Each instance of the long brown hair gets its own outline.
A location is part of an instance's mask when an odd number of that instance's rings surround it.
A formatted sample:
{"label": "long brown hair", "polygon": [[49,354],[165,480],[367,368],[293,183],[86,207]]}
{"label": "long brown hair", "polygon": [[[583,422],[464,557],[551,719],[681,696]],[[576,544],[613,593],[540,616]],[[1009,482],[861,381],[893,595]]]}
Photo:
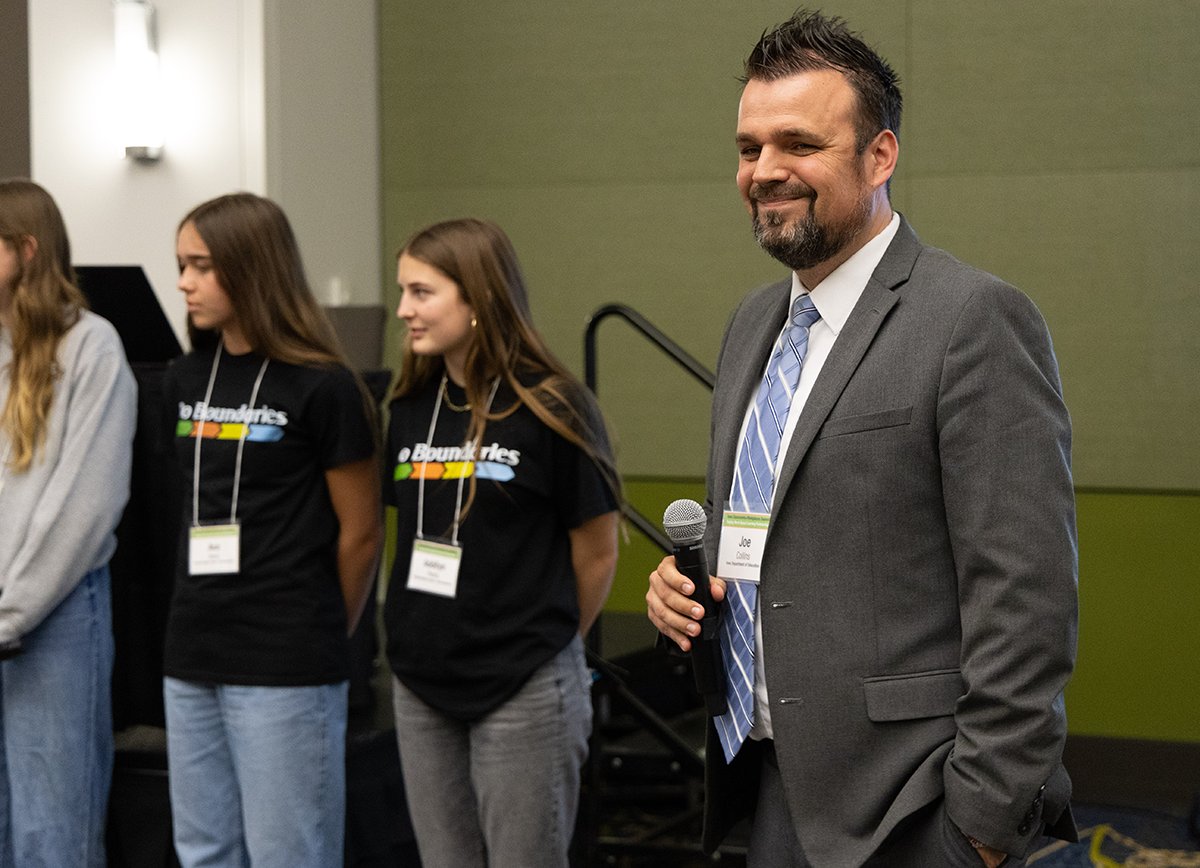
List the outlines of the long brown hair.
{"label": "long brown hair", "polygon": [[58,345],[88,304],[76,284],[65,225],[56,203],[46,190],[29,180],[16,178],[0,181],[0,241],[13,247],[20,267],[12,291],[8,317],[14,354],[8,373],[10,388],[0,421],[0,426],[11,444],[8,465],[17,473],[26,471],[44,445],[55,385],[62,374],[57,362]]}
{"label": "long brown hair", "polygon": [[[234,193],[209,200],[193,208],[180,222],[179,229],[190,222],[208,248],[217,280],[228,296],[241,333],[255,351],[274,360],[300,365],[346,364],[335,331],[313,295],[305,273],[295,235],[282,209],[274,201],[249,193]],[[214,345],[218,336],[215,331],[195,328],[189,317],[188,330],[193,348]]]}
{"label": "long brown hair", "polygon": [[[364,411],[378,442],[379,436],[375,403],[358,372],[349,365],[331,323],[311,291],[294,233],[284,212],[274,201],[250,193],[240,192],[221,196],[197,205],[180,222],[177,232],[190,222],[207,246],[217,281],[228,297],[241,333],[254,351],[273,360],[301,366],[342,366],[351,371],[362,397]],[[217,331],[198,329],[188,317],[188,333],[193,349],[214,346],[219,336]]]}
{"label": "long brown hair", "polygon": [[[465,389],[472,412],[466,439],[481,444],[487,421],[507,417],[523,403],[543,424],[582,450],[597,465],[615,497],[620,498],[620,483],[601,414],[593,396],[553,354],[533,325],[524,278],[511,240],[497,224],[471,217],[437,223],[417,232],[404,243],[396,257],[406,254],[435,268],[454,281],[464,302],[470,306],[476,320],[464,362]],[[393,397],[402,397],[439,383],[445,367],[441,356],[416,355],[407,341]],[[486,408],[493,381],[499,376],[517,396],[518,402],[507,408]],[[475,476],[470,477],[473,500]],[[470,498],[462,511],[465,517]]]}

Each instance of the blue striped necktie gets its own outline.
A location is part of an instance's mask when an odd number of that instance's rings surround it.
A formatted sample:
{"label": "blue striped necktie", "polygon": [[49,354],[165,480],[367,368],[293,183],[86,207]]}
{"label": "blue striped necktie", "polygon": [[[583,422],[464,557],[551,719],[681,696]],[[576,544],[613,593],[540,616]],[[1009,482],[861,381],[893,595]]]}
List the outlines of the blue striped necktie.
{"label": "blue striped necktie", "polygon": [[[754,405],[738,455],[730,503],[734,511],[770,512],[782,437],[808,345],[809,327],[821,317],[808,295],[801,295],[793,302],[790,321],[777,342],[757,392]],[[714,720],[727,762],[732,762],[750,730],[754,719],[755,614],[758,587],[751,583],[730,581],[726,589],[727,610],[720,624],[722,654],[727,675],[727,696],[729,711]]]}

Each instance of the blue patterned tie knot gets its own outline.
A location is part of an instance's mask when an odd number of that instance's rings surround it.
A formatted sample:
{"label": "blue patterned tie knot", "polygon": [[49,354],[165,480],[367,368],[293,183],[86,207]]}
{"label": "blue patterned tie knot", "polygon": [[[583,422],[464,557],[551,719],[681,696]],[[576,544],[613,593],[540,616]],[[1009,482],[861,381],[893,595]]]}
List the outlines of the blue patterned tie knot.
{"label": "blue patterned tie knot", "polygon": [[[762,513],[770,513],[782,437],[807,351],[810,326],[821,318],[809,296],[805,293],[793,301],[789,322],[777,341],[759,387],[738,455],[730,501],[732,510]],[[745,582],[728,582],[726,594],[727,611],[721,621],[721,647],[728,679],[727,687],[728,713],[714,719],[727,762],[731,762],[750,730],[754,720],[754,622],[758,586]]]}
{"label": "blue patterned tie knot", "polygon": [[807,329],[820,318],[820,314],[816,309],[809,295],[805,294],[797,297],[792,305],[790,318],[793,325],[805,329],[807,334]]}

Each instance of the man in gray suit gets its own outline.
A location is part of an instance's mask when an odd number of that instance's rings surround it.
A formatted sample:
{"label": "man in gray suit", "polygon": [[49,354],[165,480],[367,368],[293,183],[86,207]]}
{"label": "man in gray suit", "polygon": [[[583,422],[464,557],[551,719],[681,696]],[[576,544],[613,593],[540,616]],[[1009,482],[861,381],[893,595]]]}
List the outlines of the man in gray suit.
{"label": "man in gray suit", "polygon": [[[1049,334],[1036,307],[1015,288],[922,243],[890,204],[888,187],[899,153],[900,93],[894,71],[839,20],[799,13],[761,39],[748,60],[738,116],[738,184],[762,247],[792,270],[791,278],[748,294],[731,318],[720,352],[713,402],[706,551],[713,572],[741,581],[712,581],[712,595],[720,605],[731,711],[708,732],[704,846],[711,852],[740,817],[751,815],[749,866],[927,866],[1020,864],[1043,831],[1074,841],[1069,779],[1060,762],[1066,727],[1062,693],[1075,663],[1077,558],[1068,420]],[[649,576],[648,615],[662,633],[688,651],[702,612],[670,556]]]}

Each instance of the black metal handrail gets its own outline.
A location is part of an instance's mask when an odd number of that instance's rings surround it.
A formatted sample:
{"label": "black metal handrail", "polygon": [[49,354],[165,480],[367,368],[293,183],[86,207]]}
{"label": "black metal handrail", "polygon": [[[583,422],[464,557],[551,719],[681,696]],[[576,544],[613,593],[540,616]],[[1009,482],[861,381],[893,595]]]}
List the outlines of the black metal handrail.
{"label": "black metal handrail", "polygon": [[664,352],[711,391],[715,384],[715,374],[706,367],[637,311],[623,304],[611,303],[597,308],[588,320],[585,332],[584,347],[585,383],[597,395],[596,372],[596,334],[601,321],[614,316],[622,318],[649,339],[656,347]]}
{"label": "black metal handrail", "polygon": [[[648,840],[676,823],[694,818],[699,809],[691,809],[672,819],[660,830],[652,830],[633,838],[605,836],[602,841],[599,835],[600,791],[602,775],[599,735],[601,727],[597,724],[589,757],[589,787],[585,789],[581,811],[588,848],[582,861],[589,868],[600,865],[604,854],[610,855],[641,850],[665,853],[676,856],[694,854],[695,848],[676,845],[655,845]],[[598,673],[597,690],[620,698],[638,723],[671,754],[675,762],[693,776],[702,776],[703,759],[698,750],[676,733],[668,722],[633,693],[625,683],[624,673],[597,654],[598,636],[589,636],[589,662]],[[715,382],[715,375],[637,311],[625,305],[613,303],[598,307],[587,321],[584,339],[585,380],[587,387],[597,394],[597,333],[600,323],[611,317],[621,318],[711,391]],[[666,553],[673,551],[672,543],[658,526],[627,502],[622,502],[622,514],[634,527]],[[603,701],[597,713],[597,723],[607,715]]]}
{"label": "black metal handrail", "polygon": [[[607,318],[617,317],[625,321],[649,340],[651,344],[664,353],[711,391],[715,382],[715,374],[637,311],[623,304],[611,303],[597,308],[587,321],[584,340],[585,383],[592,392],[598,395],[597,380],[597,334],[599,325]],[[640,532],[666,553],[672,552],[672,544],[658,526],[628,503],[622,503],[622,513]]]}

